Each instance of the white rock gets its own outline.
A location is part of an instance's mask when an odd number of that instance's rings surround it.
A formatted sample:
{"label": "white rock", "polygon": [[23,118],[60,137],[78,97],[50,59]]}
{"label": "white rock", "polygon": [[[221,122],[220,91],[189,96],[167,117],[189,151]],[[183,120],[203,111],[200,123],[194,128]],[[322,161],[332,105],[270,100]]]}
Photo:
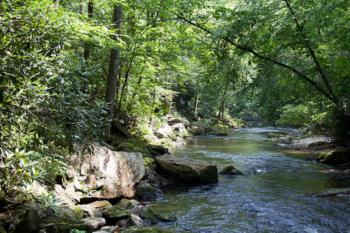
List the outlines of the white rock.
{"label": "white rock", "polygon": [[173,128],[167,124],[163,124],[155,133],[156,136],[160,138],[167,138],[172,137],[173,133]]}
{"label": "white rock", "polygon": [[87,194],[84,195],[85,198],[115,198],[124,196],[129,198],[134,196],[136,191],[135,186],[143,177],[145,173],[144,163],[143,158],[141,153],[123,152],[119,152],[111,150],[107,147],[96,144],[93,144],[91,153],[80,155],[74,155],[71,159],[71,165],[75,170],[77,175],[74,177],[72,182],[76,190],[80,190]]}

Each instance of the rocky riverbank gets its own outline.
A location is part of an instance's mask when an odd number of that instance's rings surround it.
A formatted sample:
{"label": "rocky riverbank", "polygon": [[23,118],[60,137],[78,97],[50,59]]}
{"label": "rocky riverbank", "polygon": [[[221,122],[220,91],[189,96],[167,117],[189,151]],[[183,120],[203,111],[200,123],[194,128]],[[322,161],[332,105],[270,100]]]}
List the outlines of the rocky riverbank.
{"label": "rocky riverbank", "polygon": [[[27,190],[36,198],[31,202],[13,203],[1,208],[0,220],[2,232],[28,233],[43,232],[57,233],[68,232],[74,229],[86,232],[104,233],[123,232],[169,232],[152,226],[161,221],[176,221],[176,216],[164,214],[161,208],[153,206],[151,202],[162,196],[161,188],[171,184],[180,178],[188,178],[186,184],[197,185],[196,184],[217,182],[217,169],[214,165],[176,159],[169,156],[155,157],[156,165],[155,169],[145,166],[143,156],[139,153],[114,151],[107,147],[99,144],[92,144],[88,153],[72,155],[66,175],[61,178],[61,182],[54,185],[53,190],[35,181]],[[158,169],[162,169],[165,178],[157,173]],[[42,203],[49,200],[49,203]]]}
{"label": "rocky riverbank", "polygon": [[274,132],[268,134],[268,138],[274,141],[282,148],[284,148],[284,152],[288,154],[299,155],[305,155],[307,160],[313,160],[330,165],[337,168],[332,171],[339,173],[350,174],[350,146],[342,146],[336,145],[331,137],[322,135],[308,135],[305,131],[297,129],[282,129],[282,130]]}
{"label": "rocky riverbank", "polygon": [[[218,170],[216,165],[187,159],[179,159],[170,155],[169,150],[184,143],[184,138],[189,135],[187,129],[190,125],[182,119],[167,115],[164,122],[159,127],[153,128],[144,137],[148,142],[147,153],[120,151],[106,144],[95,143],[91,145],[82,152],[68,156],[68,160],[66,172],[62,177],[57,177],[57,183],[52,185],[45,185],[37,181],[26,187],[25,194],[31,196],[14,203],[3,201],[0,211],[0,233],[21,233],[26,232],[30,233],[43,232],[53,233],[70,232],[106,233],[125,232],[170,232],[153,226],[160,222],[176,221],[176,216],[167,214],[160,208],[151,204],[163,196],[162,188],[174,185],[183,185],[188,186],[214,183],[218,182]],[[236,175],[241,173],[231,166],[220,173],[227,175]]]}

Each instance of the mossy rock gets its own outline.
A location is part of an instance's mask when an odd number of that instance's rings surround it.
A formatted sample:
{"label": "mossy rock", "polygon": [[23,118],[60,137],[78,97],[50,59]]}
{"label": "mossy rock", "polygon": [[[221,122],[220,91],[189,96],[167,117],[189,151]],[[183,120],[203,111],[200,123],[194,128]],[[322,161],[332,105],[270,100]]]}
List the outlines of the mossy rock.
{"label": "mossy rock", "polygon": [[336,166],[346,163],[350,161],[350,148],[339,148],[327,152],[321,153],[317,160],[323,163],[331,165]]}
{"label": "mossy rock", "polygon": [[134,200],[124,199],[124,198],[122,199],[114,206],[122,210],[125,209],[130,209],[135,207],[139,205],[140,203],[138,201]]}
{"label": "mossy rock", "polygon": [[169,230],[163,229],[156,227],[132,227],[126,230],[122,231],[122,233],[174,233],[174,232]]}
{"label": "mossy rock", "polygon": [[161,222],[173,222],[177,220],[177,219],[175,215],[171,213],[167,213],[162,207],[154,206],[146,206],[142,211],[140,215],[140,217],[146,220],[148,220],[154,223]]}
{"label": "mossy rock", "polygon": [[154,158],[146,157],[144,159],[144,165],[149,168],[154,169],[155,169],[156,165],[155,159]]}
{"label": "mossy rock", "polygon": [[125,218],[128,218],[130,215],[130,213],[126,210],[117,205],[110,207],[106,209],[103,213],[103,217],[107,219],[108,220],[117,220]]}

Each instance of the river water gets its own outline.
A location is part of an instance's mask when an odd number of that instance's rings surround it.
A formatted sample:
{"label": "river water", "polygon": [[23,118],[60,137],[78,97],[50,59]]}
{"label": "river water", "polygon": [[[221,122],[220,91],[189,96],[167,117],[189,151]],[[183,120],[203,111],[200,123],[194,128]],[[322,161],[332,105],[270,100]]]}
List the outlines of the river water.
{"label": "river water", "polygon": [[178,219],[175,223],[162,223],[161,227],[172,229],[176,232],[210,233],[247,232],[296,232],[315,233],[332,232],[350,233],[350,200],[344,197],[329,197],[325,198],[313,197],[307,194],[323,191],[330,188],[350,186],[349,179],[342,179],[333,175],[322,173],[322,170],[331,169],[328,166],[314,162],[305,161],[305,157],[295,155],[291,157],[286,155],[277,145],[266,138],[267,133],[276,130],[272,128],[251,128],[232,131],[232,135],[225,137],[196,137],[189,139],[187,145],[174,151],[175,156],[208,161],[217,164],[219,168],[232,164],[245,174],[241,176],[231,177],[220,176],[218,185],[204,186],[187,189],[181,188],[164,192],[166,196],[155,205],[161,205],[165,212],[175,213]]}

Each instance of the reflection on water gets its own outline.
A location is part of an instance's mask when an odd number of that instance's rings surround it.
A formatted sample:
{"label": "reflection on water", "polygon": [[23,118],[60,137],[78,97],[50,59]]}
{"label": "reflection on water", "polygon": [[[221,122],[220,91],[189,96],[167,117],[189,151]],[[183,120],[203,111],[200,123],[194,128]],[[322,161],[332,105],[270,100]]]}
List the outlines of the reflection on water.
{"label": "reflection on water", "polygon": [[350,232],[350,200],[338,198],[316,198],[306,195],[312,193],[322,191],[328,188],[335,187],[350,186],[349,182],[339,181],[330,175],[318,171],[330,168],[325,165],[305,161],[297,157],[289,157],[285,155],[271,142],[265,139],[266,133],[276,130],[272,128],[253,128],[234,131],[229,137],[195,137],[189,140],[186,146],[175,151],[173,155],[212,162],[221,167],[232,163],[246,175],[232,178],[221,176],[218,185],[193,188],[189,190],[173,190],[167,191],[164,199],[156,204],[166,207],[167,211],[175,212],[178,217],[178,222],[160,225],[178,232],[196,232],[200,233],[213,232],[304,232],[308,233],[339,232]]}

